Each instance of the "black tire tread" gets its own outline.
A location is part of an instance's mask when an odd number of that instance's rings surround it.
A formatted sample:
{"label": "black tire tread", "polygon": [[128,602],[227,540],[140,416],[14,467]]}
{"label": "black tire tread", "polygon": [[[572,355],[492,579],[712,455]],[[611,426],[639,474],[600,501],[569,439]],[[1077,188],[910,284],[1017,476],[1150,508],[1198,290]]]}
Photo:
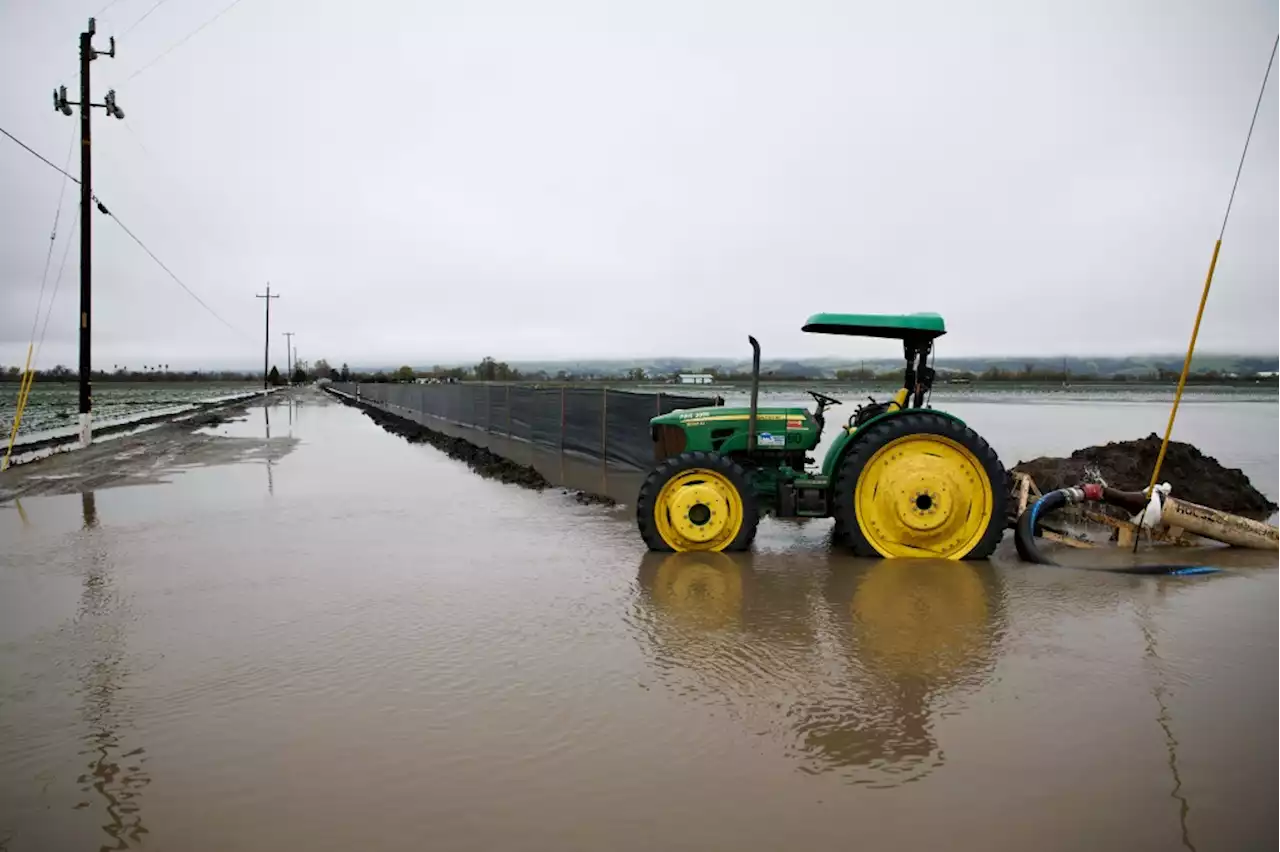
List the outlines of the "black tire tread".
{"label": "black tire tread", "polygon": [[990,481],[993,497],[991,518],[982,538],[962,559],[969,560],[988,559],[1002,540],[1007,524],[1009,494],[1006,489],[1006,473],[996,453],[981,436],[965,424],[935,412],[927,411],[914,411],[892,417],[873,425],[855,440],[838,466],[832,490],[833,509],[838,539],[859,557],[882,558],[862,532],[857,521],[854,499],[857,480],[866,463],[876,451],[890,441],[912,434],[934,434],[950,438],[965,447],[977,457]]}
{"label": "black tire tread", "polygon": [[757,531],[759,518],[757,501],[745,469],[731,458],[715,453],[700,451],[688,451],[664,460],[648,474],[639,492],[636,504],[637,523],[641,536],[650,551],[671,552],[672,548],[663,540],[654,520],[654,502],[665,483],[682,471],[694,468],[715,470],[728,478],[738,490],[743,506],[743,524],[736,538],[722,550],[728,552],[749,550]]}

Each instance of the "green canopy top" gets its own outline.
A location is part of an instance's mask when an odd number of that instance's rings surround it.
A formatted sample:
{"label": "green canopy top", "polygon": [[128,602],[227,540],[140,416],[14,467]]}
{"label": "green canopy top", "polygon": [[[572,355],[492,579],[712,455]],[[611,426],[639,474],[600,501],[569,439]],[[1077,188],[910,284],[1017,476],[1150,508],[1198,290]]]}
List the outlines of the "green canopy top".
{"label": "green canopy top", "polygon": [[808,319],[801,330],[808,332],[874,337],[907,340],[928,341],[945,334],[945,322],[938,313],[921,313],[890,315],[818,313]]}

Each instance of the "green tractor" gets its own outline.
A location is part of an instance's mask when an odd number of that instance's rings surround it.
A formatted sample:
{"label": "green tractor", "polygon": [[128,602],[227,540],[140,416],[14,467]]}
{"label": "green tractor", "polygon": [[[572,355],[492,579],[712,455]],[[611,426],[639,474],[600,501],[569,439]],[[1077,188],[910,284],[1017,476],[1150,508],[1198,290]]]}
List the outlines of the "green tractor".
{"label": "green tractor", "polygon": [[650,420],[658,465],[648,474],[637,499],[637,525],[647,546],[654,551],[738,551],[750,548],[762,513],[782,518],[834,518],[836,539],[861,557],[989,558],[1005,531],[1008,497],[1003,466],[989,444],[959,419],[926,405],[935,374],[928,361],[936,338],[945,333],[944,321],[938,314],[858,315],[821,313],[810,317],[802,329],[807,332],[901,339],[907,364],[903,386],[891,399],[860,406],[832,442],[819,470],[806,469],[823,433],[826,409],[840,401],[811,390],[816,409],[758,407],[760,348],[754,337],[750,408],[720,406],[678,410]]}

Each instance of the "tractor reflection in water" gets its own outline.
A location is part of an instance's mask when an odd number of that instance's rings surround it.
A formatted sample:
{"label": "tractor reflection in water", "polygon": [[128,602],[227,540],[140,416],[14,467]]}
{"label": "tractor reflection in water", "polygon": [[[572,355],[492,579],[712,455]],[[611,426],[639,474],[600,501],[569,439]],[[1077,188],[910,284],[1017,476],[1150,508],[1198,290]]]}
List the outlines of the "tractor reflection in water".
{"label": "tractor reflection in water", "polygon": [[818,554],[797,564],[797,555],[699,553],[647,554],[640,566],[638,606],[644,646],[662,682],[678,694],[725,708],[749,731],[763,730],[782,741],[804,772],[838,772],[854,783],[890,787],[925,775],[943,762],[933,723],[943,708],[954,709],[968,691],[986,682],[996,661],[1003,620],[1002,589],[993,569],[983,562],[881,560],[874,562]]}

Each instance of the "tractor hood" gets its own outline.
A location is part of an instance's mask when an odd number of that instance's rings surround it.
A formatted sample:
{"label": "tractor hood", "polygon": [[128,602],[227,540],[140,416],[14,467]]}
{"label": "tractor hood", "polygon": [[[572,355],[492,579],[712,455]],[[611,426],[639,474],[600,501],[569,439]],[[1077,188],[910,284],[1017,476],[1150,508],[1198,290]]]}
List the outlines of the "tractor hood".
{"label": "tractor hood", "polygon": [[[683,409],[679,409],[650,419],[651,425],[699,426],[712,423],[723,423],[730,426],[740,422],[744,427],[750,416],[750,407],[729,407],[720,406]],[[788,427],[801,428],[813,422],[810,414],[804,407],[791,407],[789,408],[760,408],[757,414],[758,428],[764,429],[767,422],[769,428],[775,429]]]}
{"label": "tractor hood", "polygon": [[[717,452],[723,454],[747,451],[750,414],[749,407],[724,407],[720,406],[677,410],[651,419],[651,429],[655,438],[668,454],[685,450]],[[763,408],[758,410],[756,425],[756,448],[763,450],[806,451],[815,447],[821,434],[817,422],[804,407],[788,408]]]}

